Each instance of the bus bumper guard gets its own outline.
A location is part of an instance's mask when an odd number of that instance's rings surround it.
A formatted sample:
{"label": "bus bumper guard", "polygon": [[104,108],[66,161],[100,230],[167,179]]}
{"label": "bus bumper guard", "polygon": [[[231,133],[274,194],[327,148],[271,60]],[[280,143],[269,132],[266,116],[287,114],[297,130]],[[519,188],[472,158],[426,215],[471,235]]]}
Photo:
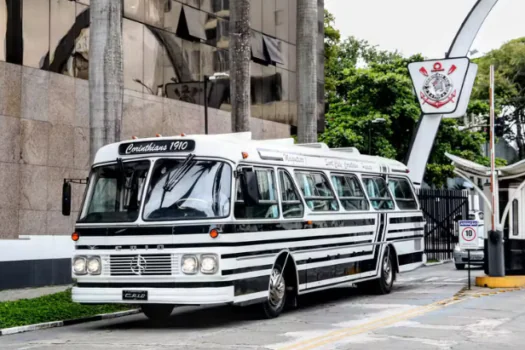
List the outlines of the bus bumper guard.
{"label": "bus bumper guard", "polygon": [[[193,305],[229,303],[234,301],[234,290],[233,286],[226,286],[224,287],[202,288],[108,288],[86,287],[73,287],[72,292],[72,301],[79,303],[93,304],[110,303],[137,304],[178,304]],[[139,292],[147,291],[147,300],[124,300],[123,293],[132,291]]]}

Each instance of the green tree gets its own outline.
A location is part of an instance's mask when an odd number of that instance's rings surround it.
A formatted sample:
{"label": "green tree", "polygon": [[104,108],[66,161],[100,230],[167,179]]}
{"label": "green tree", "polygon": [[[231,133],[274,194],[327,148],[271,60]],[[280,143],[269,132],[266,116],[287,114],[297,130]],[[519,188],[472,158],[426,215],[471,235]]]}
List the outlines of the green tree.
{"label": "green tree", "polygon": [[326,10],[325,9],[324,16],[324,53],[325,75],[325,92],[328,96],[332,95],[335,91],[337,79],[333,76],[333,72],[335,72],[335,66],[337,63],[341,34],[334,26],[335,24],[335,17]]}
{"label": "green tree", "polygon": [[[357,59],[353,58],[353,65],[342,70],[337,81],[335,92],[331,99],[329,112],[326,116],[327,123],[325,132],[320,139],[333,147],[344,147],[351,146],[356,147],[363,153],[368,153],[368,142],[369,128],[372,128],[372,152],[381,156],[402,160],[408,148],[409,137],[419,116],[420,112],[412,91],[412,84],[408,76],[405,72],[408,61],[421,58],[415,57],[407,60],[399,57],[393,57],[390,63],[369,62],[369,66],[362,68],[356,68]],[[377,118],[382,118],[386,121],[383,125],[370,123]],[[363,57],[358,54],[357,58]]]}
{"label": "green tree", "polygon": [[515,141],[518,148],[519,155],[519,159],[525,158],[525,137],[523,128],[525,124],[525,37],[509,41],[503,45],[498,49],[492,51],[474,61],[479,65],[478,76],[472,94],[471,101],[469,107],[469,113],[483,116],[485,119],[485,124],[488,124],[489,106],[489,79],[490,65],[494,65],[495,69],[495,104],[497,116],[503,117],[505,121],[504,138],[508,141]]}
{"label": "green tree", "polygon": [[[326,115],[326,129],[319,139],[332,147],[355,147],[362,153],[368,154],[369,131],[372,126],[372,153],[378,155],[403,161],[408,151],[411,137],[421,113],[407,68],[409,62],[425,60],[420,54],[405,59],[397,52],[383,51],[365,41],[350,37],[342,41],[339,33],[334,27],[334,17],[325,11],[325,89],[330,110]],[[487,161],[481,155],[482,146],[485,140],[482,133],[458,129],[458,120],[444,120],[440,128],[427,168],[425,179],[427,183],[436,187],[444,186],[448,177],[454,177],[453,169],[445,155],[445,151],[478,162]],[[385,124],[370,124],[376,118],[385,118]],[[483,109],[485,105],[480,101],[476,108]]]}
{"label": "green tree", "polygon": [[[445,185],[447,178],[455,177],[453,171],[455,167],[450,164],[450,160],[445,156],[445,153],[450,153],[486,166],[490,166],[490,159],[481,155],[481,148],[485,141],[485,133],[461,130],[458,127],[459,121],[455,119],[443,119],[441,123],[429,161],[426,169],[425,180],[427,183],[439,188]],[[501,166],[506,165],[505,161],[501,159],[496,159],[496,165]]]}

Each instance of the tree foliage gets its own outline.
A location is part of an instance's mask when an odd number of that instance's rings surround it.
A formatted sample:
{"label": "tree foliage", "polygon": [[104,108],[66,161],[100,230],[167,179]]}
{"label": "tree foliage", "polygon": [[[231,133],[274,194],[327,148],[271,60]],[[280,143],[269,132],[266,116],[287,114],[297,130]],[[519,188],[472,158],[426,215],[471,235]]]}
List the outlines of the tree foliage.
{"label": "tree foliage", "polygon": [[[420,54],[406,58],[399,53],[381,50],[365,41],[350,37],[343,40],[339,32],[334,27],[334,17],[325,10],[325,90],[329,104],[329,111],[326,115],[326,129],[319,139],[332,147],[356,147],[362,153],[368,154],[369,134],[372,130],[371,147],[373,154],[403,161],[406,157],[411,139],[421,112],[413,88],[407,67],[409,62],[425,60]],[[445,151],[478,162],[485,162],[481,154],[484,137],[482,133],[470,131],[459,131],[457,120],[444,120],[439,130],[426,170],[425,182],[436,187],[444,186],[448,177],[454,177],[450,160],[445,157]],[[486,107],[481,100],[470,107],[482,110]],[[386,122],[372,125],[371,121],[380,117]]]}
{"label": "tree foliage", "polygon": [[497,116],[504,118],[505,122],[504,137],[507,141],[515,142],[519,153],[519,159],[525,158],[525,137],[523,128],[525,125],[525,37],[509,41],[503,45],[498,49],[491,51],[478,59],[474,60],[479,66],[477,79],[472,94],[471,101],[469,107],[469,113],[482,116],[485,124],[488,124],[489,106],[489,79],[490,65],[494,65],[495,69],[495,104]]}

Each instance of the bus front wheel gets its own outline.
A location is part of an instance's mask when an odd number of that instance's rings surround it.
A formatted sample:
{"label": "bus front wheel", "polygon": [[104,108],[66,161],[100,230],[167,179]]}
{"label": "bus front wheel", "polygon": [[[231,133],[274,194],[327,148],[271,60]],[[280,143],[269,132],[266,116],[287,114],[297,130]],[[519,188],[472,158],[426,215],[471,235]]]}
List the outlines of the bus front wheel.
{"label": "bus front wheel", "polygon": [[270,277],[269,290],[269,294],[268,299],[262,305],[262,311],[265,318],[274,318],[279,316],[283,310],[286,303],[286,282],[282,271],[282,267],[278,264],[276,264],[273,269]]}
{"label": "bus front wheel", "polygon": [[169,319],[174,308],[174,305],[164,304],[145,304],[141,306],[142,312],[151,320],[159,321],[163,321]]}

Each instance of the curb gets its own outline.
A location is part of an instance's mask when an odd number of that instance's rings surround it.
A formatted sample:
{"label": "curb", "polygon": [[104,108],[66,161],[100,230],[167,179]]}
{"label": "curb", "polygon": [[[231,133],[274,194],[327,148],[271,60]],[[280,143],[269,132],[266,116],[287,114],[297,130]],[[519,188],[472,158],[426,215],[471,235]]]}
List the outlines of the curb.
{"label": "curb", "polygon": [[67,326],[83,323],[95,321],[105,320],[117,318],[131,315],[141,313],[140,309],[133,309],[131,310],[118,312],[105,314],[101,314],[82,318],[59,321],[55,321],[36,324],[16,327],[0,329],[0,336],[10,335],[20,333],[38,330]]}
{"label": "curb", "polygon": [[481,276],[477,276],[476,279],[476,286],[484,288],[488,288],[492,289],[497,288],[521,288],[525,286],[525,276],[511,276],[499,277]]}
{"label": "curb", "polygon": [[448,259],[450,260],[445,260],[437,262],[429,263],[425,263],[424,266],[428,267],[433,266],[440,265],[452,262],[454,260]]}

